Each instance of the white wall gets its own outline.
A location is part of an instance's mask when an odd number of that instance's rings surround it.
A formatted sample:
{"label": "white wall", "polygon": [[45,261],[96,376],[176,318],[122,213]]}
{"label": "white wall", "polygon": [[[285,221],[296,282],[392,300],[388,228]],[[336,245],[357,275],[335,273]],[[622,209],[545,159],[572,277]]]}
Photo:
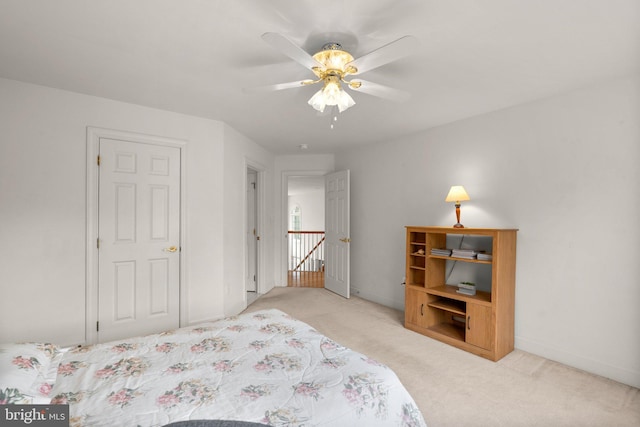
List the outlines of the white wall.
{"label": "white wall", "polygon": [[[240,307],[244,298],[232,292],[225,296],[225,284],[242,283],[243,275],[234,268],[236,260],[232,258],[230,271],[222,269],[229,257],[236,257],[236,253],[227,254],[223,245],[237,236],[225,236],[223,231],[228,212],[242,211],[245,203],[225,196],[226,192],[237,190],[236,182],[226,189],[224,180],[247,175],[243,166],[235,172],[235,159],[255,150],[255,145],[244,139],[240,147],[234,145],[243,138],[219,122],[4,79],[0,81],[0,341],[52,341],[63,345],[83,343],[85,339],[85,284],[86,126],[93,126],[187,140],[185,265],[187,293],[187,318],[189,323],[222,317],[228,307]],[[233,165],[223,163],[231,157]],[[273,165],[266,164],[269,174]]]}
{"label": "white wall", "polygon": [[404,225],[451,225],[455,222],[454,207],[444,200],[450,185],[464,185],[472,200],[462,204],[462,223],[469,227],[518,227],[515,347],[639,387],[640,385],[640,268],[638,263],[640,235],[640,173],[640,80],[637,76],[446,125],[408,138],[340,153],[336,158],[336,169],[351,169],[352,255],[351,266],[353,291],[363,297],[398,308],[403,308],[404,289],[400,284],[404,274]]}
{"label": "white wall", "polygon": [[289,196],[288,201],[288,212],[290,213],[295,206],[299,206],[301,213],[301,229],[305,231],[324,231],[325,227],[324,215],[325,203],[325,193],[323,188],[319,190],[312,190],[302,193]]}
{"label": "white wall", "polygon": [[246,308],[246,295],[244,283],[246,261],[245,242],[247,219],[247,167],[251,166],[254,170],[258,170],[258,212],[263,218],[263,223],[258,223],[258,230],[261,238],[259,243],[258,293],[265,293],[274,287],[273,270],[274,261],[273,252],[274,240],[273,231],[274,222],[273,215],[273,172],[274,156],[225,124],[224,173],[225,190],[224,207],[224,249],[225,253],[224,276],[224,289],[225,315],[233,315]]}

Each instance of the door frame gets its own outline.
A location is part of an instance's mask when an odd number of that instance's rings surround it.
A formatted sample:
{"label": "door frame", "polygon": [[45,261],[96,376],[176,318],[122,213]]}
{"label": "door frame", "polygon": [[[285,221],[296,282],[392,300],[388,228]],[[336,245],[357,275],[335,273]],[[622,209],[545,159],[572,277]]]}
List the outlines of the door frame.
{"label": "door frame", "polygon": [[186,155],[187,141],[126,131],[88,126],[86,140],[86,238],[85,293],[85,344],[96,344],[98,336],[96,329],[98,318],[98,293],[99,273],[98,269],[99,253],[97,246],[99,219],[98,214],[99,192],[99,167],[97,163],[100,139],[112,139],[138,143],[175,147],[180,149],[180,164],[181,168],[180,179],[180,257],[180,282],[179,323],[181,327],[188,323],[187,287],[185,267],[187,255],[185,234],[186,226],[186,208],[185,204],[186,176]]}
{"label": "door frame", "polygon": [[283,171],[281,177],[281,231],[284,237],[284,240],[278,240],[285,242],[281,245],[280,256],[281,254],[280,271],[280,280],[284,287],[286,287],[288,283],[288,223],[289,219],[288,204],[288,181],[290,177],[303,176],[324,176],[332,172],[331,171],[323,170],[292,170],[288,171]]}
{"label": "door frame", "polygon": [[[248,166],[246,170],[247,179],[245,187],[245,194],[249,194],[250,188],[249,175],[255,175],[255,186],[252,195],[253,200],[251,204],[247,196],[246,201],[245,247],[247,251],[245,258],[245,273],[244,278],[245,288],[245,292],[252,292],[259,294],[258,290],[259,280],[258,258],[260,253],[260,228],[258,222],[259,217],[258,212],[258,188],[260,187],[258,171],[252,167]],[[253,217],[253,233],[248,224],[249,217]],[[252,266],[254,270],[254,275],[253,284],[249,274]],[[252,250],[254,252],[253,257],[253,266],[250,265],[251,255]],[[249,288],[254,288],[254,290],[250,291]]]}
{"label": "door frame", "polygon": [[[266,201],[265,184],[265,166],[261,163],[245,156],[244,163],[244,183],[243,212],[244,216],[243,223],[243,234],[246,240],[248,233],[247,226],[248,218],[248,205],[246,195],[249,184],[247,174],[248,169],[256,172],[256,219],[255,223],[256,227],[256,235],[261,237],[256,243],[257,258],[256,256],[257,269],[256,278],[256,293],[261,294],[265,293],[265,263],[264,259],[265,255],[261,243],[264,242],[265,237],[262,233],[266,230],[265,225],[265,205]],[[245,280],[243,280],[243,303],[246,309],[248,303],[247,296],[246,270],[248,254],[247,251],[248,246],[245,241],[243,245],[243,253],[244,257],[243,261],[243,265],[245,269],[244,273]]]}

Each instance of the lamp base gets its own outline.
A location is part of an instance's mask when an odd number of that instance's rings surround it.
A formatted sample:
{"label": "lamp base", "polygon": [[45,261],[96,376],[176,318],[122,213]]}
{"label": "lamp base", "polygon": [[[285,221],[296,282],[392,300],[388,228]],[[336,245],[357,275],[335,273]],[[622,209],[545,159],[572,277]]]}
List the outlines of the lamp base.
{"label": "lamp base", "polygon": [[463,226],[461,223],[457,223],[452,226],[455,228],[464,228],[464,224]]}

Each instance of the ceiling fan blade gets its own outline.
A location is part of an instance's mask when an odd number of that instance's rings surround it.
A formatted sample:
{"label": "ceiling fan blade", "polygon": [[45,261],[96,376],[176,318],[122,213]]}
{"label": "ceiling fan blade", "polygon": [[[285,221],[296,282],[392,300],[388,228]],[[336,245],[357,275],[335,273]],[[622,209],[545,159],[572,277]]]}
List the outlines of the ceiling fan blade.
{"label": "ceiling fan blade", "polygon": [[317,61],[309,54],[293,42],[281,34],[272,32],[267,32],[262,35],[263,40],[287,56],[309,69],[316,67],[323,67],[323,65]]}
{"label": "ceiling fan blade", "polygon": [[[355,80],[352,80],[349,85],[350,89],[396,102],[405,102],[410,98],[410,94],[407,92],[376,83],[371,82],[364,80],[359,79]],[[358,87],[358,82],[361,85]]]}
{"label": "ceiling fan blade", "polygon": [[347,66],[352,66],[356,67],[358,72],[354,74],[360,74],[381,66],[406,56],[412,53],[418,45],[418,40],[412,36],[404,36],[350,62]]}
{"label": "ceiling fan blade", "polygon": [[300,81],[296,81],[271,85],[254,87],[245,88],[242,90],[246,93],[259,93],[275,91],[281,90],[285,89],[296,88],[308,85],[315,83],[310,80],[302,80]]}

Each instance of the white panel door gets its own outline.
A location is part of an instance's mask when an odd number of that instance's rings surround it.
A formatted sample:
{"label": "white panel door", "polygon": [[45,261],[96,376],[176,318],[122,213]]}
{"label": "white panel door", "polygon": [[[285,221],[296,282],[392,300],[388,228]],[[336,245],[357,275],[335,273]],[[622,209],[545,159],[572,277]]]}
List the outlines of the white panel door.
{"label": "white panel door", "polygon": [[99,255],[98,300],[98,341],[102,342],[172,329],[179,327],[180,209],[180,148],[102,138],[99,143],[100,163],[99,169],[98,232]]}
{"label": "white panel door", "polygon": [[325,266],[325,288],[346,298],[350,298],[350,174],[347,170],[333,173],[325,176],[325,243],[326,247]]}

